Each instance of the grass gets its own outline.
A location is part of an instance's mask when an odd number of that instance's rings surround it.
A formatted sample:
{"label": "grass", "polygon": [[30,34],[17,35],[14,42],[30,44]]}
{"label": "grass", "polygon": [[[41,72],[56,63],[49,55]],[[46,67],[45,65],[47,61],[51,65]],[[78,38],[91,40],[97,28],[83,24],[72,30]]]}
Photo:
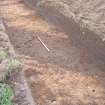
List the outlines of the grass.
{"label": "grass", "polygon": [[0,60],[3,60],[7,58],[7,54],[3,51],[0,51]]}
{"label": "grass", "polygon": [[4,66],[5,66],[4,73],[2,76],[2,80],[0,80],[0,105],[13,105],[11,101],[11,97],[13,96],[13,92],[9,85],[7,84],[5,84],[6,77],[10,77],[12,72],[14,71],[12,70],[17,70],[17,68],[21,67],[21,63],[16,59],[10,56],[4,51],[0,51],[0,58],[1,64],[2,66],[2,62],[5,61]]}
{"label": "grass", "polygon": [[8,59],[7,66],[8,66],[8,70],[12,70],[17,68],[17,67],[21,66],[21,63],[17,60],[13,58],[9,58],[11,59]]}
{"label": "grass", "polygon": [[11,88],[8,84],[2,83],[0,83],[0,105],[13,105],[11,101],[11,97],[13,96],[13,92]]}
{"label": "grass", "polygon": [[17,70],[17,68],[21,67],[21,63],[16,59],[12,57],[11,57],[4,51],[0,51],[0,59],[1,63],[3,61],[5,61],[5,65],[4,63],[5,67],[3,78],[2,80],[6,78],[6,76],[10,76],[10,74],[11,74],[13,70]]}

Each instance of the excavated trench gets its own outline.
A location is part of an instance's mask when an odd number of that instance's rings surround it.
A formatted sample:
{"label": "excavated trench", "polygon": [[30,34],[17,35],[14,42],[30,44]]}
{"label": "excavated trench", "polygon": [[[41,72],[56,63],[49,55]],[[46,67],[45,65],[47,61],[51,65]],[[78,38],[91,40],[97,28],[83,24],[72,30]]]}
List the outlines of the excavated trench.
{"label": "excavated trench", "polygon": [[[37,14],[35,10],[30,9],[25,5],[23,1],[17,0],[7,0],[3,1],[0,1],[1,16],[3,17],[7,26],[7,30],[11,41],[17,54],[19,55],[30,56],[30,61],[23,58],[26,65],[24,69],[27,80],[31,89],[33,98],[38,105],[105,105],[105,82],[104,84],[105,78],[105,60],[104,55],[105,45],[99,37],[92,32],[87,29],[82,28],[71,19],[70,21],[66,21],[65,17],[60,18],[56,18],[56,22],[60,21],[60,24],[57,23],[59,29],[45,21],[42,17]],[[38,36],[41,38],[50,50],[49,53],[45,48],[40,42],[37,37]]]}

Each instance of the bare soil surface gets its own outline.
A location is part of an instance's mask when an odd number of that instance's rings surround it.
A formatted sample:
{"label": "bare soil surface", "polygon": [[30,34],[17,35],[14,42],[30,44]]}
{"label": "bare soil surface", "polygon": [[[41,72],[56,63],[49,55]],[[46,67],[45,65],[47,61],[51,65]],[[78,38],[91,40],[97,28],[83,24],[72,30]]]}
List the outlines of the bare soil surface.
{"label": "bare soil surface", "polygon": [[[105,103],[105,73],[104,56],[97,53],[101,51],[95,46],[88,43],[93,43],[88,38],[87,42],[86,39],[81,43],[81,39],[84,40],[83,38],[75,38],[75,41],[74,38],[75,34],[80,34],[81,30],[77,31],[76,33],[72,33],[70,37],[66,34],[58,30],[53,26],[50,25],[44,20],[34,11],[25,6],[23,1],[17,0],[2,0],[4,1],[0,1],[0,13],[3,18],[4,18],[8,28],[8,31],[10,39],[17,53],[18,54],[32,57],[33,60],[26,60],[25,63],[27,65],[24,69],[26,74],[27,80],[29,83],[34,98],[36,103],[39,105],[104,105]],[[50,50],[50,52],[46,51],[46,49],[45,49],[37,38],[37,36],[41,36],[40,37],[46,44]],[[101,47],[104,48],[102,43],[98,43],[99,42],[101,41],[97,40],[97,45],[100,44]],[[88,46],[85,45],[85,41],[90,45]],[[94,33],[92,33],[87,31],[87,33],[92,34]],[[92,37],[94,38],[92,39],[98,39],[96,38]],[[99,56],[101,56],[102,60]],[[73,30],[68,30],[71,31]]]}
{"label": "bare soil surface", "polygon": [[[45,17],[54,19],[55,18],[56,18],[58,14],[59,15],[60,12],[62,14],[69,19],[72,17],[77,23],[79,23],[85,27],[89,28],[90,30],[94,31],[94,32],[99,34],[99,38],[100,36],[104,41],[105,35],[105,1],[103,0],[75,0],[77,1],[73,0],[24,0],[29,6],[33,8],[36,8],[41,11],[38,13],[46,16]],[[50,15],[52,16],[47,17],[47,13],[48,14],[51,13]],[[57,12],[57,15],[56,14]]]}

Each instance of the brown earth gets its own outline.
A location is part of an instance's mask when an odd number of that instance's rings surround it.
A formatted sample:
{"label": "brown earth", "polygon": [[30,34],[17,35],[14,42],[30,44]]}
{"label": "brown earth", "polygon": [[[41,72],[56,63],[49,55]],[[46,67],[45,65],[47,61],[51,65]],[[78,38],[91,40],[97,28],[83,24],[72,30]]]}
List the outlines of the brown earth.
{"label": "brown earth", "polygon": [[[77,1],[73,0],[24,0],[26,3],[27,4],[31,7],[38,10],[40,14],[47,18],[48,19],[52,19],[53,21],[54,22],[56,18],[60,17],[61,18],[62,18],[62,14],[67,20],[70,20],[72,18],[78,23],[82,25],[80,26],[86,27],[91,30],[95,32],[96,33],[98,33],[99,37],[101,37],[104,41],[105,37],[105,1],[103,0],[75,0]],[[56,20],[59,21],[59,20],[60,19]]]}
{"label": "brown earth", "polygon": [[[69,35],[58,30],[53,26],[49,24],[39,16],[37,14],[34,9],[32,10],[25,6],[23,1],[17,0],[3,0],[5,1],[0,1],[0,5],[1,15],[5,20],[7,27],[10,39],[18,55],[19,54],[24,54],[25,56],[29,56],[34,60],[32,61],[26,61],[24,62],[28,65],[24,68],[26,75],[27,79],[32,90],[32,93],[35,100],[38,105],[104,105],[105,103],[105,82],[104,84],[105,79],[104,50],[104,43],[102,43],[100,39],[95,35],[92,37],[90,36],[94,33],[86,29],[81,30],[77,24],[72,20],[71,20],[70,24],[72,28],[69,29],[70,34]],[[42,45],[37,38],[37,36],[41,36],[40,37],[46,44],[49,48],[50,52],[46,51],[46,50]],[[84,35],[85,33],[87,37],[80,37]],[[75,35],[78,34],[78,37]]]}

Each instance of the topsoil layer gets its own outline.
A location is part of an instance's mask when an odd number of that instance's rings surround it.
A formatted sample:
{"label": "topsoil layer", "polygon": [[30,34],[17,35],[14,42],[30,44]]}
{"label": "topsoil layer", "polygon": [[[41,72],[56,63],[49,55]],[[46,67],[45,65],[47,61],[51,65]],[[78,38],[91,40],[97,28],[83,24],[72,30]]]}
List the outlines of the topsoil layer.
{"label": "topsoil layer", "polygon": [[[23,1],[17,0],[6,0],[4,1],[0,1],[1,16],[4,18],[6,23],[7,23],[9,36],[12,43],[17,53],[20,54],[30,56],[34,61],[26,61],[27,66],[23,69],[27,71],[26,74],[27,78],[27,82],[28,81],[33,94],[33,96],[35,100],[38,105],[104,105],[105,103],[105,82],[104,84],[105,78],[105,66],[104,60],[105,62],[104,55],[104,43],[102,43],[101,39],[98,38],[97,35],[93,35],[94,33],[86,29],[81,30],[77,24],[72,20],[71,20],[70,24],[72,28],[68,31],[72,33],[68,35],[58,30],[53,26],[50,25],[44,20],[34,11],[25,6]],[[38,35],[44,42],[50,50],[50,52],[47,51],[40,42],[37,37]],[[85,35],[85,33],[87,37],[80,37],[84,35]],[[78,33],[78,38],[77,36]]]}

